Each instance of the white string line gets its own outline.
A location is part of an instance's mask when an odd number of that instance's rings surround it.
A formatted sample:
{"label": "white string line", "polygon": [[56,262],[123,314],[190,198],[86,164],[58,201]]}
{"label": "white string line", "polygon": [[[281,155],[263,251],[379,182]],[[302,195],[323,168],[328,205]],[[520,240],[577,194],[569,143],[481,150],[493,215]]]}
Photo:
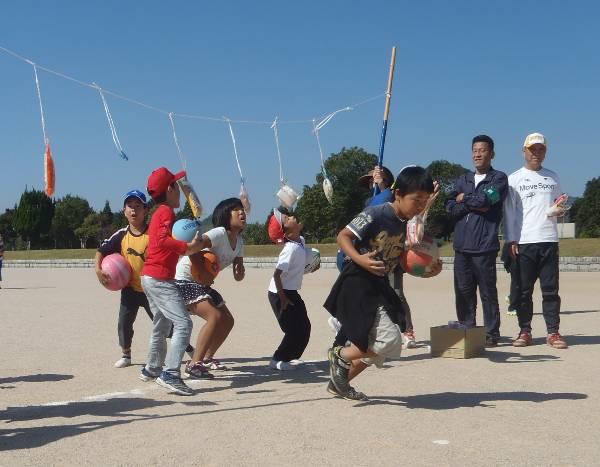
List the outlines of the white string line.
{"label": "white string line", "polygon": [[324,178],[328,178],[327,175],[324,163],[324,160],[322,148],[320,143],[319,132],[315,119],[314,118],[312,122],[313,124],[313,131],[316,137],[317,142],[321,160],[321,164],[322,172],[324,176]]}
{"label": "white string line", "polygon": [[32,63],[34,73],[37,95],[39,103],[41,119],[41,123],[43,134],[44,141],[44,145],[48,145],[48,140],[46,132],[45,120],[43,106],[40,89],[39,82],[36,65]]}
{"label": "white string line", "polygon": [[271,127],[274,131],[275,140],[278,158],[279,162],[280,176],[280,181],[283,186],[284,183],[283,170],[282,166],[282,162],[281,158],[279,141],[278,132],[278,117],[276,116]]}
{"label": "white string line", "polygon": [[[103,88],[104,93],[136,105],[167,115],[171,113],[175,116],[192,119],[197,119],[209,121],[223,121],[223,118],[200,115],[178,113],[174,113],[117,93]],[[0,50],[22,61],[49,73],[70,81],[85,87],[96,89],[94,85],[80,80],[50,68],[37,64],[31,60],[18,54],[11,50],[4,47],[0,46]],[[355,108],[376,100],[386,95],[386,91],[375,96],[366,99],[348,107]],[[271,125],[272,121],[252,120],[230,120],[234,123],[247,124],[258,124]],[[294,124],[311,123],[313,119],[298,119],[296,120],[280,120],[279,123],[288,124]],[[328,113],[316,118],[320,121],[331,113]]]}
{"label": "white string line", "polygon": [[239,161],[236,142],[235,137],[231,123],[231,122],[232,121],[225,117],[221,118],[228,124],[231,137],[233,145],[234,153],[237,165],[241,180],[242,185],[244,185],[244,179],[241,167]]}
{"label": "white string line", "polygon": [[171,111],[168,115],[171,125],[172,128],[174,141],[176,146],[179,158],[182,165],[182,168],[185,172],[186,168],[186,161],[181,150],[176,133],[174,121],[173,116],[174,115]]}
{"label": "white string line", "polygon": [[123,149],[118,136],[116,129],[109,107],[102,90],[96,83],[93,83],[98,91],[100,95],[104,108],[113,141],[118,152],[121,158],[125,160],[129,160],[128,157]]}

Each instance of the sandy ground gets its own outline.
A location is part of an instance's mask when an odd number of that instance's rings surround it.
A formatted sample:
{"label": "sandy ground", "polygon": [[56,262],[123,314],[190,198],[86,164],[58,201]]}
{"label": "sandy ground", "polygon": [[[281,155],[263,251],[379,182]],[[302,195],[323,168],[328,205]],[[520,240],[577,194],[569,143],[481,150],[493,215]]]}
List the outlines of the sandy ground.
{"label": "sandy ground", "polygon": [[[119,356],[116,328],[119,295],[100,288],[90,269],[7,269],[0,294],[2,356],[0,363],[0,465],[273,465],[560,465],[598,465],[600,422],[599,273],[563,273],[560,278],[563,301],[562,330],[571,345],[568,350],[558,351],[545,345],[539,293],[535,298],[534,346],[515,350],[508,339],[517,334],[516,318],[506,316],[502,305],[502,344],[482,358],[463,360],[430,358],[427,349],[429,327],[453,319],[452,273],[446,272],[430,280],[407,278],[405,286],[412,307],[420,346],[380,370],[370,369],[357,378],[355,386],[370,396],[370,402],[354,403],[331,397],[325,390],[327,379],[326,349],[334,337],[326,323],[327,315],[321,305],[337,273],[323,270],[306,277],[303,292],[314,330],[304,358],[311,362],[295,372],[278,373],[267,368],[268,360],[282,336],[265,297],[270,270],[248,269],[245,281],[237,285],[226,270],[216,281],[236,318],[236,325],[220,356],[233,368],[211,380],[189,383],[198,392],[192,397],[171,396],[154,383],[142,383],[137,377],[145,358],[151,321],[140,310],[133,347],[134,367],[115,369],[112,364]],[[508,289],[508,276],[499,273],[499,291],[502,298]],[[195,317],[195,332],[202,323]]]}

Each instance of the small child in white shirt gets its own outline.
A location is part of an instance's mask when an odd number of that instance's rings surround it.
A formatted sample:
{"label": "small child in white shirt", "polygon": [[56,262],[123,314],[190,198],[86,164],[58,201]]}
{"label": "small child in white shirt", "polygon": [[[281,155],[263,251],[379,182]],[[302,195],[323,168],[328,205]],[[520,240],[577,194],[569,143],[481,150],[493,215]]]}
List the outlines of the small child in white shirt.
{"label": "small child in white shirt", "polygon": [[311,326],[305,305],[299,293],[301,286],[306,263],[307,255],[304,238],[300,235],[303,226],[295,217],[283,214],[275,208],[268,221],[268,233],[271,240],[277,244],[284,244],[268,289],[268,298],[276,318],[285,335],[270,362],[270,368],[278,370],[294,370],[309,341]]}

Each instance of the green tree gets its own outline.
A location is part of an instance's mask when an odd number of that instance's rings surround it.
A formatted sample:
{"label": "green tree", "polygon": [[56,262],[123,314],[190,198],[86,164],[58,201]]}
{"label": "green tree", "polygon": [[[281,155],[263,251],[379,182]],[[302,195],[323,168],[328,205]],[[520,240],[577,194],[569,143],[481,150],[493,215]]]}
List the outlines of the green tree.
{"label": "green tree", "polygon": [[28,249],[32,247],[38,248],[47,244],[49,236],[50,227],[53,219],[54,207],[52,200],[42,191],[38,191],[34,189],[30,191],[27,190],[22,194],[14,215],[13,222],[14,229],[22,238],[27,244]]}
{"label": "green tree", "polygon": [[250,245],[261,245],[270,244],[271,242],[268,236],[267,227],[264,223],[257,222],[255,223],[247,224],[246,228],[244,229],[243,234],[244,243]]}
{"label": "green tree", "polygon": [[433,179],[438,181],[441,187],[441,191],[436,200],[430,209],[427,220],[426,231],[431,235],[437,238],[442,238],[448,240],[454,229],[454,221],[448,213],[446,213],[444,206],[449,192],[453,190],[454,181],[461,175],[469,171],[465,167],[445,160],[438,160],[431,162],[427,168],[431,174]]}
{"label": "green tree", "polygon": [[340,230],[358,213],[363,209],[366,199],[371,195],[357,184],[357,179],[376,165],[377,157],[373,154],[368,153],[361,148],[354,147],[349,149],[343,148],[338,154],[332,154],[325,162],[325,167],[329,178],[333,185],[333,195],[332,204],[329,204],[324,195],[322,187],[323,177],[322,173],[316,174],[316,182],[312,186],[304,185],[303,194],[298,203],[296,213],[304,226],[304,234],[308,242],[317,242],[326,237],[335,237]]}
{"label": "green tree", "polygon": [[51,230],[56,248],[74,248],[78,241],[75,230],[81,226],[88,215],[94,213],[88,202],[88,201],[78,196],[73,196],[69,194],[60,200],[56,201],[54,219],[53,217]]}
{"label": "green tree", "polygon": [[577,236],[585,238],[600,237],[600,177],[596,177],[586,183],[586,187],[583,196],[576,201],[572,209],[575,212],[571,214],[576,224]]}
{"label": "green tree", "polygon": [[194,217],[190,206],[187,200],[186,199],[183,209],[176,213],[176,218],[177,220],[184,219],[193,219]]}
{"label": "green tree", "polygon": [[5,244],[5,248],[8,249],[9,247],[14,248],[14,244],[17,237],[18,236],[13,226],[15,213],[17,208],[16,204],[14,209],[6,209],[4,213],[0,215],[0,235],[2,235]]}
{"label": "green tree", "polygon": [[87,248],[88,240],[92,239],[96,241],[96,245],[102,232],[102,214],[90,213],[84,220],[80,227],[76,228],[74,232],[80,242],[80,246],[82,249]]}

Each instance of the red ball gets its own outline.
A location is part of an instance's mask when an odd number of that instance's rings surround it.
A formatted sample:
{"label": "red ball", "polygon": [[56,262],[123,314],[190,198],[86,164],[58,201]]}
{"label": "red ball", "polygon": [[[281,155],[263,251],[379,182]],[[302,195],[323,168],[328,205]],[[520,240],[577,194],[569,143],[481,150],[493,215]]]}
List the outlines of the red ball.
{"label": "red ball", "polygon": [[400,264],[403,270],[409,274],[414,276],[421,277],[430,271],[432,266],[439,260],[439,249],[435,239],[425,235],[419,244],[417,244],[404,251],[400,257]]}
{"label": "red ball", "polygon": [[131,279],[132,273],[132,268],[128,261],[121,255],[117,253],[113,253],[103,258],[101,265],[102,271],[109,277],[108,282],[104,285],[108,290],[115,291],[119,291],[128,285]]}

